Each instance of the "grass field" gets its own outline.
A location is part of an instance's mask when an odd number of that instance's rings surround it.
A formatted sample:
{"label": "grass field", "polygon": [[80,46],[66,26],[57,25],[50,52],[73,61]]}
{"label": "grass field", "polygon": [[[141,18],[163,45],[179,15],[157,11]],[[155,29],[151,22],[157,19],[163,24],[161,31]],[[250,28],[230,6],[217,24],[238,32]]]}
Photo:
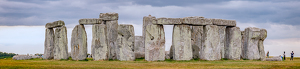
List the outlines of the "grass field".
{"label": "grass field", "polygon": [[182,61],[167,60],[165,61],[158,61],[152,62],[144,61],[144,59],[138,59],[135,61],[94,61],[90,58],[85,61],[81,61],[63,60],[44,60],[40,59],[22,60],[13,60],[10,58],[4,59],[0,59],[0,69],[11,68],[33,69],[34,68],[52,68],[50,69],[59,68],[97,68],[95,69],[104,68],[156,68],[154,69],[159,68],[163,69],[168,68],[272,68],[270,69],[277,68],[281,68],[279,69],[285,68],[289,68],[300,69],[300,58],[298,57],[293,59],[295,60],[293,61],[288,60],[284,61],[268,61],[248,60],[229,60],[209,61],[198,60]]}

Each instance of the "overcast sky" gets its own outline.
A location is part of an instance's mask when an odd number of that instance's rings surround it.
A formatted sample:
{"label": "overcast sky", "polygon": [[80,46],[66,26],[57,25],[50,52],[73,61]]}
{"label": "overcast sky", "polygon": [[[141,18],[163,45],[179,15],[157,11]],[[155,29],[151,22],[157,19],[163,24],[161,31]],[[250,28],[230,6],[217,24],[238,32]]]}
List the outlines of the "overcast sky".
{"label": "overcast sky", "polygon": [[[65,22],[68,29],[68,36],[69,44],[70,46],[71,30],[78,24],[78,20],[84,18],[99,18],[100,13],[114,12],[119,13],[119,24],[132,24],[135,29],[135,34],[139,36],[142,35],[142,27],[143,17],[149,15],[156,16],[157,18],[161,17],[178,18],[193,16],[202,16],[206,18],[216,18],[232,20],[237,20],[237,26],[243,30],[247,27],[255,27],[267,29],[268,35],[264,43],[265,45],[265,51],[270,51],[270,55],[278,55],[283,54],[283,50],[289,53],[293,50],[296,56],[300,56],[300,7],[300,1],[294,0],[219,0],[189,0],[187,1],[179,0],[117,0],[49,0],[0,0],[0,51],[5,52],[10,52],[22,54],[27,54],[44,53],[45,28],[44,25],[49,22],[60,20]],[[166,41],[166,51],[168,51],[172,41],[172,25],[165,25]],[[88,52],[90,53],[92,34],[91,25],[86,25],[86,29],[88,36]]]}

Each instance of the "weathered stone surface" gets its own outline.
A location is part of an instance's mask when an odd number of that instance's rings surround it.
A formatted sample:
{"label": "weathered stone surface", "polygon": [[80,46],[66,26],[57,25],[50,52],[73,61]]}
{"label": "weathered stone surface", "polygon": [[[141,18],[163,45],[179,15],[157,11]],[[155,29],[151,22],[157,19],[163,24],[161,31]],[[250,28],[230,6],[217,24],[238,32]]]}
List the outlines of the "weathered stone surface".
{"label": "weathered stone surface", "polygon": [[173,55],[174,50],[174,46],[172,45],[171,44],[170,50],[170,54],[169,55],[170,59],[173,59],[173,57],[174,53]]}
{"label": "weathered stone surface", "polygon": [[219,43],[219,47],[217,48],[220,48],[221,52],[220,50],[221,58],[222,58],[226,57],[224,56],[225,52],[224,48],[225,46],[225,36],[226,38],[225,34],[226,30],[225,32],[226,28],[226,26],[218,26],[219,40],[220,40]]}
{"label": "weathered stone surface", "polygon": [[91,52],[93,60],[108,60],[109,56],[109,50],[107,42],[107,36],[106,38],[107,29],[106,25],[100,24],[94,24],[92,27],[92,37],[93,35],[92,41]]}
{"label": "weathered stone surface", "polygon": [[142,36],[135,36],[135,38],[134,51],[136,56],[134,57],[139,58],[145,58],[145,48],[143,44],[144,40]]}
{"label": "weathered stone surface", "polygon": [[17,60],[26,60],[34,58],[42,58],[40,56],[30,55],[16,55],[12,57],[14,58],[12,59]]}
{"label": "weathered stone surface", "polygon": [[67,34],[67,30],[65,26],[61,26],[63,27],[57,27],[55,30],[54,46],[54,59],[57,60],[64,59],[68,59],[68,43]]}
{"label": "weathered stone surface", "polygon": [[192,59],[193,55],[191,41],[191,29],[189,25],[174,25],[173,29],[172,44],[174,47],[173,60],[188,60]]}
{"label": "weathered stone surface", "polygon": [[260,29],[260,37],[261,37],[258,43],[258,47],[260,55],[260,59],[261,61],[265,61],[266,60],[265,57],[264,44],[263,43],[267,36],[267,30],[265,29]]}
{"label": "weathered stone surface", "polygon": [[104,20],[118,20],[118,16],[119,18],[118,13],[112,12],[109,13],[100,13],[99,18],[102,18]]}
{"label": "weathered stone surface", "polygon": [[76,25],[73,30],[72,32],[71,43],[71,54],[72,60],[85,60],[87,57],[87,36],[84,25]]}
{"label": "weathered stone surface", "polygon": [[220,48],[217,47],[221,47],[219,45],[219,40],[218,27],[215,25],[205,25],[203,31],[204,29],[203,41],[202,39],[203,44],[202,42],[202,47],[200,51],[200,59],[207,60],[219,60],[221,59]]}
{"label": "weathered stone surface", "polygon": [[100,18],[92,18],[88,19],[81,19],[79,20],[79,24],[89,25],[98,24],[102,24],[103,22],[104,21]]}
{"label": "weathered stone surface", "polygon": [[191,39],[192,43],[193,56],[194,60],[196,58],[200,58],[201,54],[200,56],[200,52],[202,44],[203,30],[203,26],[192,26],[192,32],[191,37],[192,41]]}
{"label": "weathered stone surface", "polygon": [[157,23],[152,23],[155,24],[168,25],[181,24],[182,24],[182,21],[181,20],[183,19],[179,18],[157,18]]}
{"label": "weathered stone surface", "polygon": [[60,27],[65,25],[64,21],[60,20],[59,21],[51,22],[52,23],[47,23],[45,26],[45,28],[51,28]]}
{"label": "weathered stone surface", "polygon": [[[203,17],[193,16],[195,17],[187,17],[181,18],[182,24],[187,24],[196,25],[209,25],[213,23],[210,23],[210,24],[207,22],[205,22],[205,18]],[[209,24],[207,24],[207,23],[208,23]]]}
{"label": "weathered stone surface", "polygon": [[170,59],[170,55],[169,57],[170,53],[169,51],[165,51],[165,59]]}
{"label": "weathered stone surface", "polygon": [[240,28],[238,27],[227,27],[226,30],[226,37],[225,52],[225,58],[234,60],[238,60],[240,59],[241,49],[242,42],[241,41],[242,37],[241,35]]}
{"label": "weathered stone surface", "polygon": [[281,56],[276,56],[272,58],[265,58],[267,62],[268,61],[282,61],[282,60]]}
{"label": "weathered stone surface", "polygon": [[145,32],[145,60],[150,61],[165,60],[165,36],[164,29],[163,25],[147,25]]}
{"label": "weathered stone surface", "polygon": [[236,21],[235,20],[231,20],[217,19],[212,19],[212,21],[214,25],[223,26],[231,26],[235,27],[236,25]]}
{"label": "weathered stone surface", "polygon": [[242,43],[241,50],[242,51],[241,56],[241,58],[244,58],[245,51],[244,47],[245,41],[245,31],[241,31],[242,41],[241,39]]}
{"label": "weathered stone surface", "polygon": [[245,29],[245,35],[243,49],[244,47],[243,51],[244,49],[244,59],[255,60],[261,59],[260,58],[260,56],[258,48],[258,42],[261,37],[260,36],[260,29],[258,28],[253,27],[249,27]]}
{"label": "weathered stone surface", "polygon": [[127,61],[131,60],[131,61],[135,60],[134,46],[135,38],[134,29],[133,25],[120,24],[118,27],[118,31],[117,46],[117,52],[116,50],[117,55],[117,59],[123,61]]}
{"label": "weathered stone surface", "polygon": [[106,24],[105,24],[107,28],[107,33],[106,37],[107,35],[108,49],[110,50],[109,59],[117,59],[116,50],[117,50],[116,46],[117,48],[117,44],[118,30],[118,21],[117,20],[114,20],[110,21],[106,21]]}
{"label": "weathered stone surface", "polygon": [[[144,16],[143,19],[143,28],[142,35],[143,43],[142,44],[144,48],[145,46],[145,41],[146,31],[146,27],[149,25],[156,24],[157,23],[156,18],[157,17],[153,16],[149,15],[150,16]],[[144,51],[144,53],[145,53],[145,52]]]}
{"label": "weathered stone surface", "polygon": [[44,52],[43,59],[53,59],[54,57],[54,50],[53,52],[54,46],[54,31],[51,27],[50,29],[46,29],[45,32],[45,39],[44,48]]}

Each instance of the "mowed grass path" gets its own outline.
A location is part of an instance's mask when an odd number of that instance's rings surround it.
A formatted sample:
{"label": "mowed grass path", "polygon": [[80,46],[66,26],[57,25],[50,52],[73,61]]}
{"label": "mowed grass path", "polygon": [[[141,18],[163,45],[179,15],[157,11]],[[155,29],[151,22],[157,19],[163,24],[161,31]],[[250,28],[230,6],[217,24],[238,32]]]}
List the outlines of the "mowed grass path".
{"label": "mowed grass path", "polygon": [[0,69],[11,68],[33,69],[34,68],[48,68],[52,69],[57,68],[96,68],[96,69],[103,68],[153,68],[157,69],[158,68],[162,69],[169,68],[219,68],[281,68],[279,69],[285,68],[289,68],[300,69],[300,58],[294,58],[294,61],[287,60],[285,61],[268,61],[248,60],[229,60],[209,61],[198,60],[182,61],[172,61],[174,60],[158,61],[152,62],[144,61],[144,59],[138,59],[135,61],[94,61],[90,58],[86,61],[82,61],[62,60],[44,60],[40,59],[22,60],[13,60],[10,58],[6,59],[0,59]]}

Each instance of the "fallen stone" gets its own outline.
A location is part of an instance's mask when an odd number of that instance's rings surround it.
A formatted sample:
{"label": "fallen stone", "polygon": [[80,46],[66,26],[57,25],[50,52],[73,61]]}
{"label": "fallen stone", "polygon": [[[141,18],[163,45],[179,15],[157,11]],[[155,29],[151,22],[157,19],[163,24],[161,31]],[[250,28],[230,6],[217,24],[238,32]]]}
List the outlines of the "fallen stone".
{"label": "fallen stone", "polygon": [[47,23],[45,26],[45,28],[51,28],[60,27],[65,25],[64,21],[60,20],[58,21],[56,21],[51,23]]}
{"label": "fallen stone", "polygon": [[100,24],[94,24],[92,27],[92,37],[93,35],[92,41],[91,52],[93,60],[108,60],[109,58],[109,51],[107,41],[106,32],[107,34],[107,29],[106,25]]}
{"label": "fallen stone", "polygon": [[32,57],[28,55],[17,55],[13,56],[13,59],[16,60],[25,60],[32,59]]}
{"label": "fallen stone", "polygon": [[118,16],[119,18],[118,13],[112,12],[109,13],[100,13],[99,18],[102,18],[104,20],[118,20]]}
{"label": "fallen stone", "polygon": [[67,34],[67,30],[65,26],[60,26],[62,27],[57,27],[55,30],[54,46],[54,59],[57,60],[64,59],[68,59],[68,43]]}
{"label": "fallen stone", "polygon": [[136,54],[135,58],[145,58],[145,54],[144,51],[145,53],[145,48],[143,44],[144,40],[142,36],[135,36],[135,41],[134,48],[135,56]]}
{"label": "fallen stone", "polygon": [[192,41],[191,39],[192,43],[193,57],[194,59],[199,58],[200,58],[201,54],[200,56],[200,52],[202,44],[202,38],[204,33],[203,32],[203,26],[192,26],[192,32],[191,37]]}
{"label": "fallen stone", "polygon": [[174,53],[173,60],[189,60],[193,58],[193,55],[191,41],[191,29],[189,25],[174,25],[173,29],[172,44],[174,46],[173,55]]}
{"label": "fallen stone", "polygon": [[260,29],[258,28],[253,27],[249,27],[245,29],[245,35],[244,42],[245,44],[243,45],[244,49],[244,59],[255,60],[259,60],[260,58],[260,54],[258,48],[258,44],[260,37],[261,39],[260,34]]}
{"label": "fallen stone", "polygon": [[226,37],[225,52],[225,58],[233,60],[240,60],[241,48],[242,43],[241,41],[242,37],[241,35],[240,28],[238,27],[227,27],[226,30]]}
{"label": "fallen stone", "polygon": [[118,27],[118,31],[117,46],[117,59],[121,61],[131,61],[135,60],[134,46],[135,38],[134,29],[133,25],[120,24]]}
{"label": "fallen stone", "polygon": [[98,24],[102,24],[103,22],[104,21],[100,18],[93,18],[89,19],[81,19],[79,20],[79,24],[88,25]]}
{"label": "fallen stone", "polygon": [[153,23],[153,24],[166,25],[171,25],[178,24],[182,24],[182,21],[181,20],[183,19],[179,18],[157,18],[157,23]]}
{"label": "fallen stone", "polygon": [[169,57],[170,53],[169,51],[165,51],[165,59],[170,59],[170,55]]}
{"label": "fallen stone", "polygon": [[276,56],[272,58],[263,58],[267,60],[265,61],[282,61],[282,60],[281,56]]}
{"label": "fallen stone", "polygon": [[50,29],[46,29],[45,32],[46,32],[45,35],[44,52],[43,59],[53,59],[54,57],[54,50],[53,52],[54,48],[54,31],[51,27]]}
{"label": "fallen stone", "polygon": [[118,33],[118,21],[117,20],[113,20],[111,21],[106,21],[106,24],[105,24],[107,28],[107,33],[106,37],[107,35],[108,49],[110,50],[109,59],[117,59],[117,54],[116,56],[117,52],[116,54],[117,47],[116,49],[117,45],[117,41]]}
{"label": "fallen stone", "polygon": [[265,60],[266,55],[265,57],[264,44],[263,43],[267,36],[267,30],[265,29],[260,29],[260,39],[258,43],[258,47],[260,55],[260,59],[261,61],[265,61],[266,59]]}
{"label": "fallen stone", "polygon": [[72,32],[71,43],[71,54],[72,60],[85,60],[87,57],[87,36],[84,25],[76,25],[73,30]]}
{"label": "fallen stone", "polygon": [[145,32],[145,60],[150,61],[165,60],[165,36],[164,29],[163,25],[147,25]]}
{"label": "fallen stone", "polygon": [[203,41],[202,45],[202,49],[200,51],[200,59],[205,60],[220,60],[221,58],[220,48],[217,47],[221,47],[219,45],[219,37],[218,30],[218,26],[214,25],[205,25],[203,31],[204,29],[204,33],[202,43]]}
{"label": "fallen stone", "polygon": [[231,28],[231,26],[235,27],[236,25],[236,21],[234,20],[230,20],[216,19],[212,19],[214,25],[223,26],[230,26]]}
{"label": "fallen stone", "polygon": [[224,51],[225,43],[225,38],[226,38],[225,34],[226,30],[225,32],[226,28],[226,26],[218,26],[219,40],[220,40],[219,43],[220,47],[217,48],[220,48],[221,52],[220,50],[221,56],[221,58],[225,58],[224,53],[225,55],[225,49]]}

